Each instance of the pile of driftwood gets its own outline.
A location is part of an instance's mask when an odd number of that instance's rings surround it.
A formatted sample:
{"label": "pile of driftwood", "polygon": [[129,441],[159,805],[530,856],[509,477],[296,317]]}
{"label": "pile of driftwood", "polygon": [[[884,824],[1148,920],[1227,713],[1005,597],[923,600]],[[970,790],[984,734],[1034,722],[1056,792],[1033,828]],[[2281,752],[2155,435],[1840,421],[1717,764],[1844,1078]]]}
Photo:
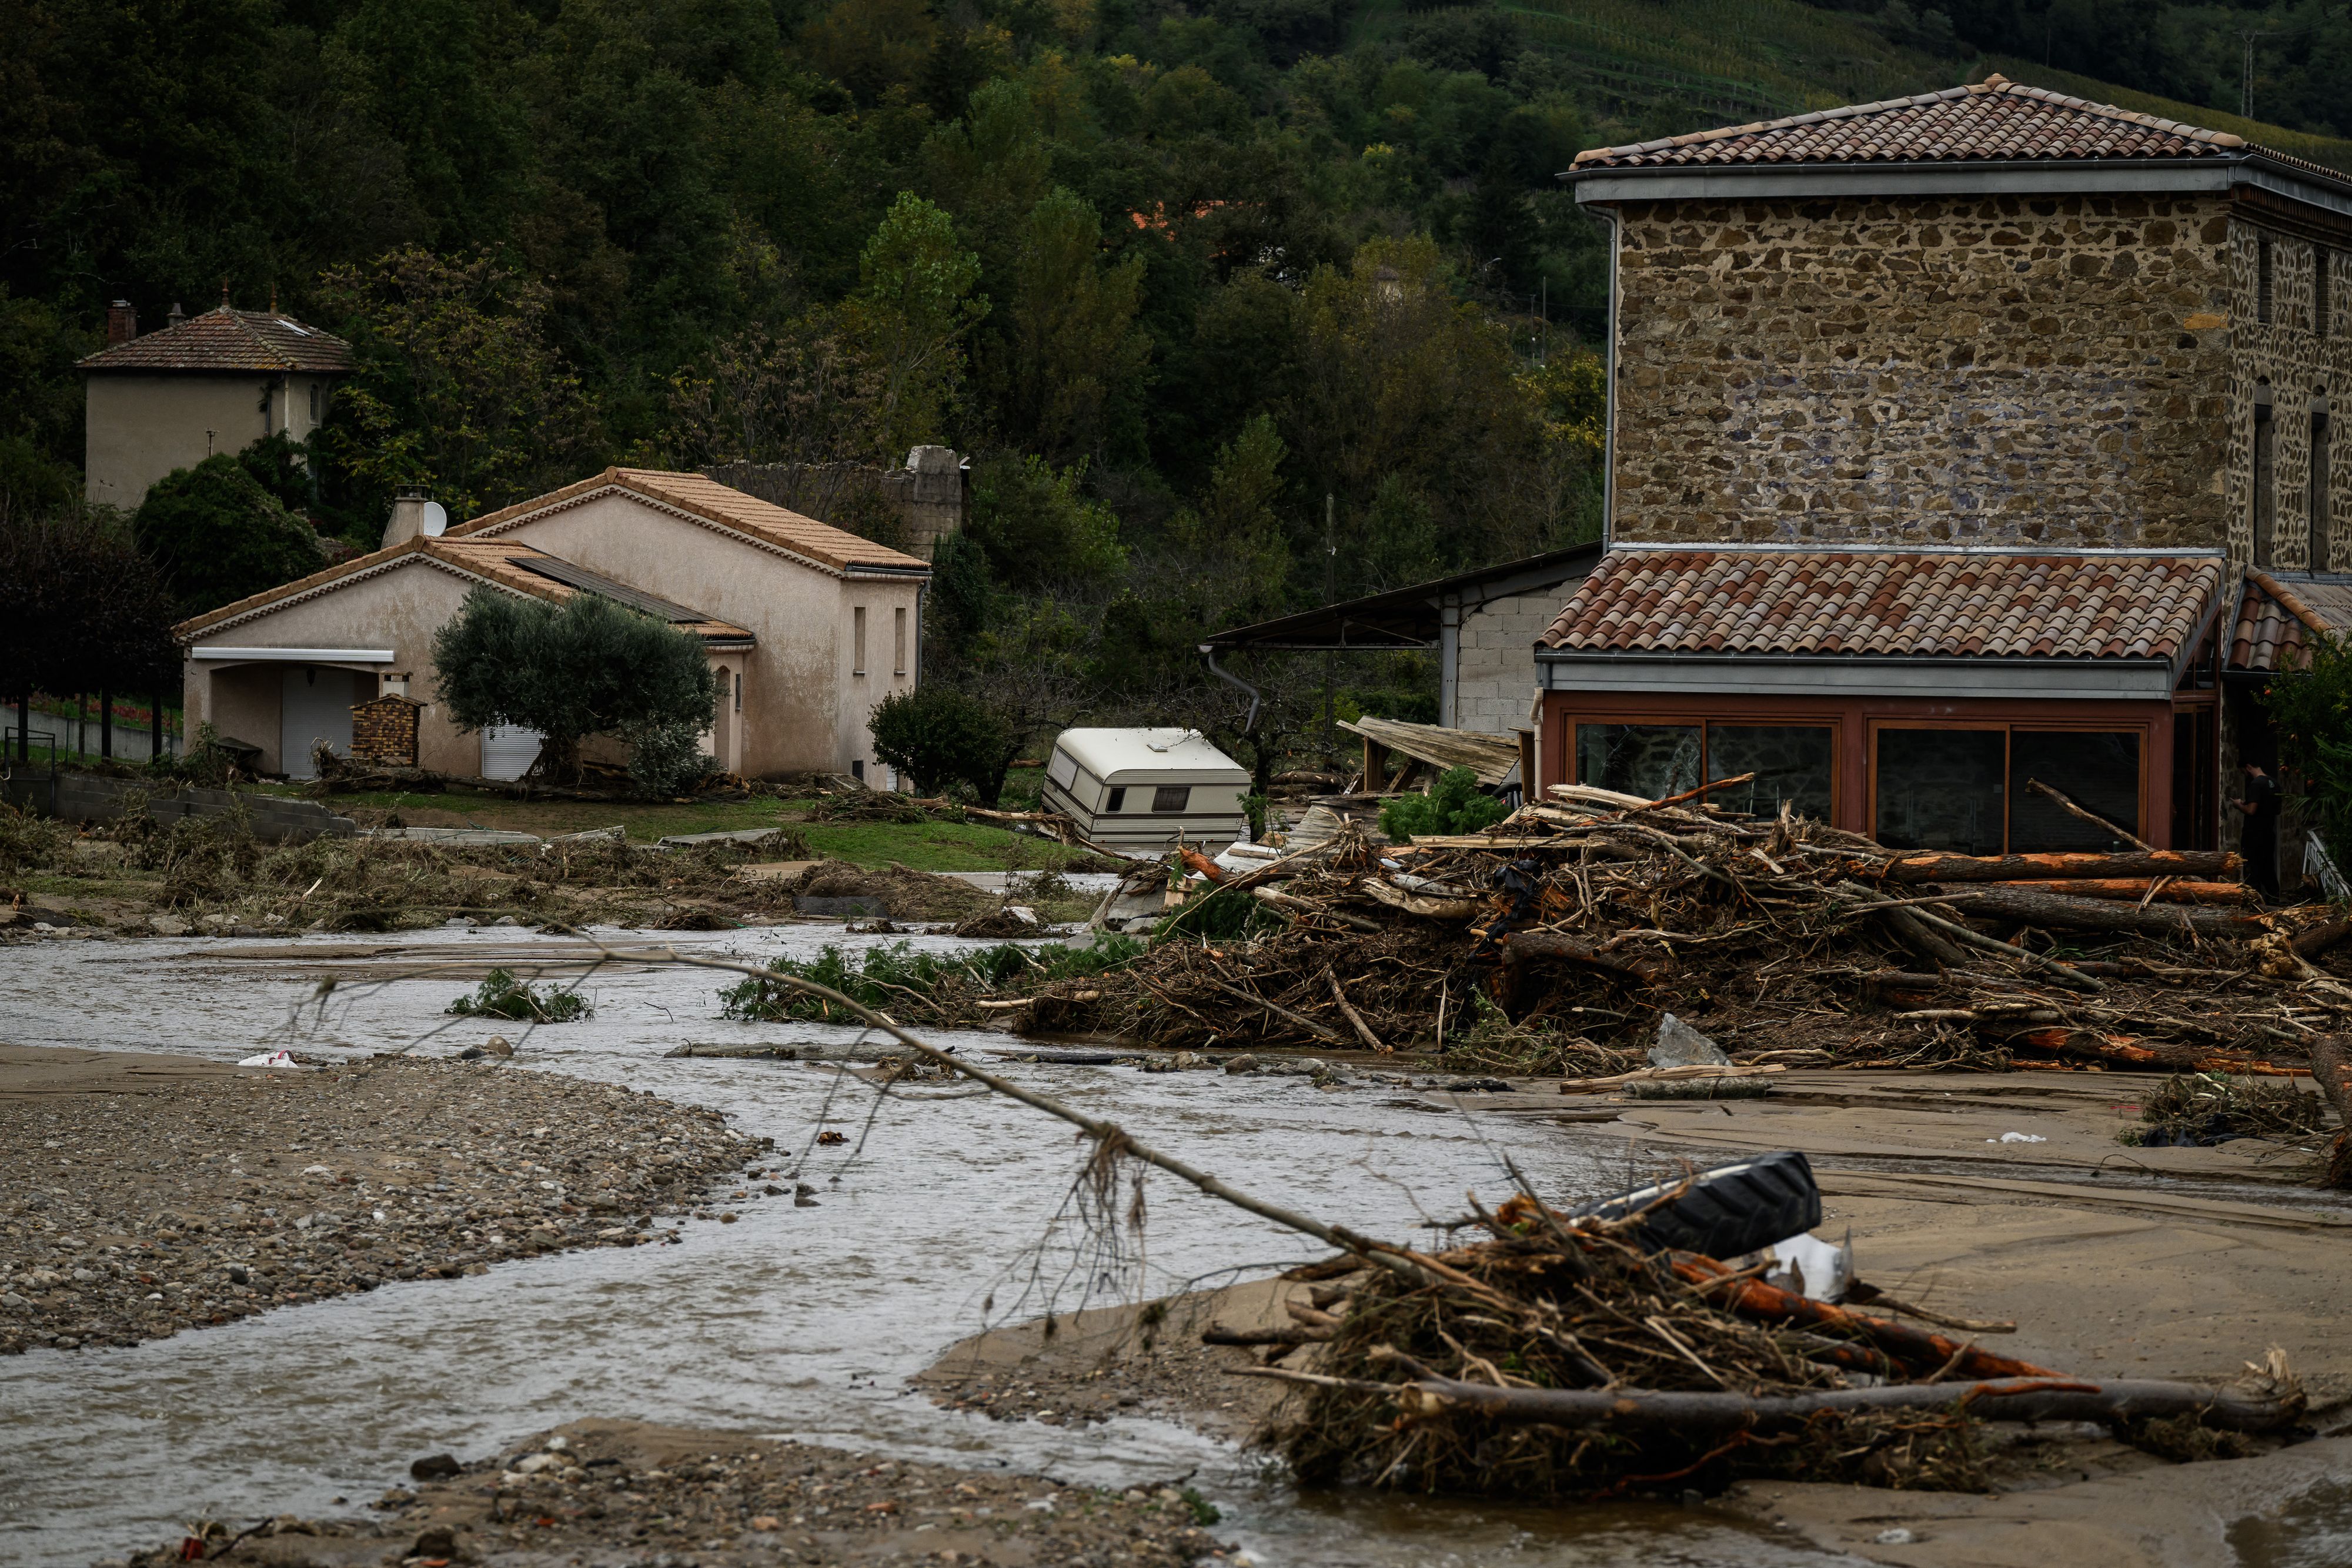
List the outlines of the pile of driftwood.
{"label": "pile of driftwood", "polygon": [[2352,988],[2321,967],[2350,927],[2326,906],[2263,909],[2238,881],[2234,854],[2158,851],[1983,857],[1901,852],[1801,818],[1751,819],[1685,797],[1652,802],[1569,786],[1485,833],[1390,846],[1348,826],[1310,851],[1231,870],[1190,852],[1178,876],[1190,896],[1141,959],[1081,984],[1038,984],[1013,1021],[1035,1032],[1106,1031],[1168,1046],[1448,1051],[1490,1071],[1603,1074],[1633,1063],[1666,1011],[1696,1024],[1743,1063],[2264,1073],[2306,1070],[2310,1041],[2339,1028]]}
{"label": "pile of driftwood", "polygon": [[1643,1248],[1638,1220],[1570,1219],[1523,1196],[1477,1219],[1487,1239],[1433,1255],[1362,1250],[1291,1274],[1317,1281],[1308,1301],[1292,1305],[1295,1331],[1206,1336],[1223,1343],[1265,1342],[1282,1364],[1250,1369],[1308,1389],[1307,1404],[1277,1441],[1302,1479],[1548,1499],[1692,1487],[1713,1493],[1736,1477],[1765,1475],[1948,1490],[1984,1488],[1983,1421],[2093,1421],[2168,1457],[2212,1457],[2256,1432],[2290,1428],[2305,1406],[2302,1392],[2277,1353],[2231,1389],[2174,1382],[2085,1380],[1980,1348],[1974,1335],[2014,1327],[1932,1316],[1862,1286],[1848,1296],[1874,1301],[1879,1312],[1813,1299],[1712,1259]]}

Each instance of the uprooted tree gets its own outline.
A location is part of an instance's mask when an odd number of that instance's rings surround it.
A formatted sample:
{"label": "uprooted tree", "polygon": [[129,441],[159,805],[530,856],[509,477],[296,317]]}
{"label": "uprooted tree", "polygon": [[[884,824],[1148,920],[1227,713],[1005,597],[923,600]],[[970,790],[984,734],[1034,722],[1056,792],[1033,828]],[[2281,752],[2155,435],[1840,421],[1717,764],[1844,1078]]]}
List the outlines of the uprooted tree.
{"label": "uprooted tree", "polygon": [[509,725],[539,733],[542,742],[531,775],[548,782],[578,778],[582,742],[601,734],[626,741],[644,758],[660,759],[659,778],[634,766],[632,775],[656,793],[671,793],[698,780],[710,764],[692,741],[713,723],[718,686],[698,641],[658,621],[594,594],[580,593],[560,605],[478,588],[435,639],[434,660],[442,699],[462,730]]}

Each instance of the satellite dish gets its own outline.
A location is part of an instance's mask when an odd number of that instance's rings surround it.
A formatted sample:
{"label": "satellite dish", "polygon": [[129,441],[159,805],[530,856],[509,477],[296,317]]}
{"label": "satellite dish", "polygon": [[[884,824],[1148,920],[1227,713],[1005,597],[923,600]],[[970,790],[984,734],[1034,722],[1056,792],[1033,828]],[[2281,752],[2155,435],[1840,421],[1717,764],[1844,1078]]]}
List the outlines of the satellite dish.
{"label": "satellite dish", "polygon": [[445,507],[439,502],[426,501],[422,508],[421,526],[423,536],[436,538],[442,536],[447,525],[447,515]]}

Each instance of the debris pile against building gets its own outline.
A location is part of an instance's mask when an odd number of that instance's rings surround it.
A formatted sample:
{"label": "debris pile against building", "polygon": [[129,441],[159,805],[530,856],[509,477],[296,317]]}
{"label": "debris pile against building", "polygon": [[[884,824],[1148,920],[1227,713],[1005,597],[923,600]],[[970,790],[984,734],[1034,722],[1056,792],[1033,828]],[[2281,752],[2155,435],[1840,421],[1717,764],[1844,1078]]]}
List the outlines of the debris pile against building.
{"label": "debris pile against building", "polygon": [[1903,853],[1791,814],[1758,818],[1691,799],[1654,803],[1569,785],[1486,832],[1388,847],[1350,825],[1312,848],[1270,859],[1184,854],[1181,873],[1147,867],[1106,908],[1158,903],[1157,940],[1132,963],[1080,977],[1037,979],[1014,1023],[1033,1032],[1096,1031],[1180,1049],[1289,1047],[1476,1052],[1489,1071],[1594,1076],[1636,1069],[1664,1015],[1676,1015],[1721,1042],[1734,1067],[1939,1067],[2004,1071],[2307,1072],[2310,1040],[2352,1002],[2352,988],[2318,967],[2352,926],[2325,904],[2263,911],[2243,901],[2235,855],[2218,851],[1996,856]]}

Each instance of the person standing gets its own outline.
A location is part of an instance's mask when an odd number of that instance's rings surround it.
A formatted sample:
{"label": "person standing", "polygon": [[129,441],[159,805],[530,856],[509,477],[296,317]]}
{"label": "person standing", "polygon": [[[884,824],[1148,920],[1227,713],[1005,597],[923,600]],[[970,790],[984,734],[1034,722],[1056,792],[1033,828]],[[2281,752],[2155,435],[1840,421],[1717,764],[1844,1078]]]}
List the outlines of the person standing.
{"label": "person standing", "polygon": [[2246,763],[2243,769],[2246,776],[2245,796],[2233,803],[2247,817],[2242,843],[2247,879],[2267,900],[2278,897],[2278,827],[2284,792],[2277,780],[2257,764]]}

